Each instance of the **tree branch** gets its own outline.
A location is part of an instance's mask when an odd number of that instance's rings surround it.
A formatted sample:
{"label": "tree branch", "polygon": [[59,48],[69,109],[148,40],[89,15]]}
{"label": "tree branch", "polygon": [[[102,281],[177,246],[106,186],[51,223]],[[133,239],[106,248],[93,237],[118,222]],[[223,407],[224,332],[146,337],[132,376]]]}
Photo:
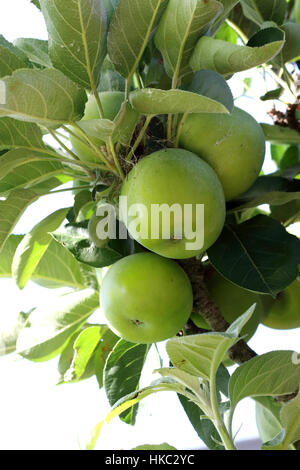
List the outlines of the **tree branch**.
{"label": "tree branch", "polygon": [[[188,260],[181,260],[179,263],[188,275],[192,285],[194,297],[193,311],[202,316],[209,325],[213,331],[220,332],[225,332],[230,325],[224,318],[221,312],[211,297],[205,282],[205,277],[206,269],[203,264],[195,259],[190,259]],[[246,362],[257,355],[247,344],[244,340],[241,340],[229,350],[229,355],[230,359],[239,364]]]}

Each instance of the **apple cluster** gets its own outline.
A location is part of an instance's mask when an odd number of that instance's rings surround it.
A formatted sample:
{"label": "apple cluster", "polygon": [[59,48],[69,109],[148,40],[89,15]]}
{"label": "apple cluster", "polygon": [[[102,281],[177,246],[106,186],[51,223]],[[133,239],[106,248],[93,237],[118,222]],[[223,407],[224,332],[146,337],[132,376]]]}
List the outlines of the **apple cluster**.
{"label": "apple cluster", "polygon": [[[189,233],[182,234],[182,219],[170,218],[170,235],[167,239],[162,236],[162,222],[159,228],[159,236],[152,238],[150,227],[146,235],[131,234],[146,251],[122,259],[111,267],[102,282],[100,298],[101,307],[112,330],[120,336],[131,342],[150,343],[161,341],[176,335],[185,325],[190,316],[200,328],[209,328],[198,315],[193,314],[193,295],[191,283],[185,272],[175,260],[201,256],[216,242],[224,226],[226,214],[226,202],[238,197],[250,188],[261,172],[265,154],[265,139],[261,128],[251,115],[235,107],[232,114],[191,114],[187,116],[180,131],[179,148],[165,148],[142,158],[132,168],[122,185],[120,195],[126,196],[129,208],[140,203],[147,208],[149,216],[152,204],[172,206],[199,205],[204,206],[203,243],[200,249],[193,250],[187,249],[187,243],[193,241]],[[248,339],[253,335],[259,323],[265,316],[265,306],[259,295],[239,288],[215,273],[208,283],[211,294],[229,324],[256,301],[257,307],[252,323],[243,332]],[[124,99],[123,92],[102,92],[100,96],[105,118],[112,120],[117,116]],[[72,137],[73,151],[84,161],[94,162],[97,156],[76,138]],[[95,99],[92,95],[87,102],[84,120],[99,119],[99,113]],[[100,248],[105,244],[97,238],[96,229],[99,218],[94,214],[90,221],[89,228],[91,239]],[[280,326],[277,320],[278,302],[265,321],[266,325]],[[129,232],[133,214],[120,211],[119,218],[126,224]],[[197,227],[196,213],[192,212],[189,222],[191,227]],[[135,224],[143,224],[142,212]],[[96,144],[101,147],[105,144],[99,138]],[[236,307],[233,312],[230,306],[233,299]],[[75,135],[78,130],[73,128]]]}

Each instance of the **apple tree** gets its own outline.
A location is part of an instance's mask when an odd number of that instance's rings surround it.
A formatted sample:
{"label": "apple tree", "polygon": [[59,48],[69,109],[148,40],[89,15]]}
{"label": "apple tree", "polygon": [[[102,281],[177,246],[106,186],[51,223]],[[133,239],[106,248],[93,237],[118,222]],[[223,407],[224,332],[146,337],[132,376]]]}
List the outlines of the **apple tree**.
{"label": "apple tree", "polygon": [[[30,361],[43,362],[57,357],[61,383],[75,383],[96,376],[100,388],[104,387],[112,410],[95,429],[86,448],[93,449],[103,424],[116,416],[129,425],[134,425],[141,400],[152,394],[173,390],[196,432],[210,449],[236,449],[232,420],[238,403],[247,396],[256,400],[259,431],[263,441],[263,449],[280,450],[296,449],[300,438],[300,362],[296,350],[271,351],[259,356],[247,344],[260,323],[279,329],[300,327],[300,240],[289,228],[300,220],[300,74],[300,1],[290,0],[34,0],[48,31],[48,41],[22,37],[11,43],[0,36],[0,277],[12,277],[22,290],[30,280],[53,291],[53,302],[22,314],[12,331],[0,331],[1,354],[15,353]],[[254,116],[235,106],[231,79],[242,75],[244,94],[258,94],[246,72],[259,74],[265,82],[266,94],[256,97],[273,119],[273,124],[260,124]],[[15,234],[14,228],[29,206],[43,196],[61,192],[61,208],[43,219],[26,234]],[[155,380],[143,389],[138,385],[150,350],[160,341],[168,359],[157,365]],[[273,173],[264,175],[263,164],[268,151],[277,167]],[[166,236],[160,211],[161,206],[170,209]],[[65,191],[73,192],[74,204],[68,208],[64,202]],[[177,217],[187,204],[192,210],[184,220]],[[158,223],[152,231],[153,207],[158,208]],[[67,295],[56,296],[55,288],[68,287]],[[277,423],[271,432],[269,421]],[[228,366],[238,364],[233,373]]]}

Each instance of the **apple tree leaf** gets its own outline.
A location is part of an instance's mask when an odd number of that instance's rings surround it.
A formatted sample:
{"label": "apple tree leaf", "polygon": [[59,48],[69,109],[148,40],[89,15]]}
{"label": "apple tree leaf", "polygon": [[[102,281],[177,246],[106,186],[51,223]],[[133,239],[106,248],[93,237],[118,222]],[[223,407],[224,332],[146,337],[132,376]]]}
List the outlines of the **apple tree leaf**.
{"label": "apple tree leaf", "polygon": [[285,431],[285,434],[282,442],[281,449],[286,450],[290,444],[292,444],[299,440],[300,440],[300,393],[294,398],[294,399],[283,405],[280,413],[280,417],[282,425]]}
{"label": "apple tree leaf", "polygon": [[189,61],[198,40],[202,36],[208,31],[210,25],[223,9],[222,4],[215,0],[170,0],[159,24],[155,37],[155,43],[157,48],[161,51],[164,61],[166,71],[171,78],[174,77],[174,89],[179,80],[185,79],[185,76],[191,73]]}
{"label": "apple tree leaf", "polygon": [[49,233],[57,229],[65,219],[70,208],[65,209],[60,209],[48,216],[40,222],[24,237],[16,250],[12,265],[12,273],[15,280],[20,289],[24,288],[27,282],[31,277],[50,244],[53,239]]}
{"label": "apple tree leaf", "polygon": [[11,117],[20,120],[30,122],[41,123],[47,126],[58,126],[64,123],[73,122],[81,119],[84,113],[85,105],[87,98],[85,91],[79,87],[67,77],[58,70],[52,69],[36,70],[26,69],[22,69],[14,72],[11,76],[3,78],[0,82],[0,116]]}
{"label": "apple tree leaf", "polygon": [[[171,391],[185,395],[186,394],[185,387],[175,382],[171,382],[167,379],[162,378],[158,380],[152,385],[139,390],[132,393],[124,397],[117,402],[113,407],[104,420],[97,424],[94,428],[91,434],[90,438],[86,444],[86,450],[93,450],[102,429],[105,424],[109,424],[114,418],[120,415],[136,405],[143,399],[155,393],[166,391],[168,392]],[[190,394],[186,395],[190,398]]]}
{"label": "apple tree leaf", "polygon": [[133,107],[142,114],[149,115],[169,114],[190,113],[229,113],[226,107],[222,104],[206,96],[203,96],[189,91],[179,90],[163,90],[152,88],[146,88],[146,89],[134,91],[130,95],[130,102]]}
{"label": "apple tree leaf", "polygon": [[231,11],[239,2],[239,0],[218,0],[223,6],[223,10],[219,16],[217,18],[212,26],[210,31],[212,36],[218,31],[221,26],[225,24],[224,22],[229,15]]}
{"label": "apple tree leaf", "polygon": [[27,316],[25,313],[21,312],[16,316],[12,317],[8,319],[6,318],[1,318],[0,329],[0,357],[15,352],[16,348],[17,339],[22,329],[26,326]]}
{"label": "apple tree leaf", "polygon": [[230,326],[226,333],[218,333],[214,332],[173,338],[167,342],[166,349],[169,357],[173,365],[178,369],[194,376],[200,377],[205,380],[210,381],[212,376],[216,374],[219,367],[224,359],[227,352],[239,339],[239,334],[243,327],[254,313],[255,306],[253,306]]}
{"label": "apple tree leaf", "polygon": [[28,318],[28,326],[22,330],[18,338],[17,345],[17,352],[25,358],[36,362],[46,361],[58,355],[63,349],[72,335],[84,325],[89,317],[99,306],[99,294],[91,289],[85,289],[61,296],[53,297],[51,304],[45,305],[33,311]]}
{"label": "apple tree leaf", "polygon": [[[94,361],[95,357],[95,351],[101,339],[103,332],[107,330],[107,327],[97,326],[92,326],[84,327],[82,331],[70,340],[68,345],[61,355],[59,363],[59,369],[61,377],[60,383],[70,383],[76,382],[82,379],[88,378],[95,373]],[[71,362],[67,363],[69,358],[71,358]]]}
{"label": "apple tree leaf", "polygon": [[40,0],[41,9],[45,19],[49,37],[49,49],[51,60],[54,66],[75,82],[87,89],[91,89],[98,85],[100,77],[100,69],[106,54],[106,47],[107,25],[106,13],[103,1],[97,0],[73,0],[71,3],[64,0]]}
{"label": "apple tree leaf", "polygon": [[274,144],[291,144],[300,145],[300,133],[293,129],[286,127],[282,127],[278,125],[261,124],[262,129],[264,133],[266,140]]}
{"label": "apple tree leaf", "polygon": [[282,205],[294,200],[300,200],[300,181],[296,179],[292,180],[278,176],[260,176],[248,191],[234,200],[228,203],[228,210],[242,210],[253,207],[257,207],[263,204],[269,204],[273,206]]}
{"label": "apple tree leaf", "polygon": [[[129,394],[138,390],[141,373],[149,350],[149,345],[141,344],[134,344],[122,339],[115,345],[113,350],[108,357],[103,373],[104,385],[107,397],[111,406],[115,405],[120,399]],[[133,425],[135,422],[137,411],[137,407],[131,407],[127,413],[122,413],[120,417],[125,423]]]}
{"label": "apple tree leaf", "polygon": [[10,75],[16,70],[25,68],[30,67],[26,57],[21,50],[20,50],[11,43],[5,39],[1,34],[0,37],[0,78]]}
{"label": "apple tree leaf", "polygon": [[24,148],[31,149],[46,149],[42,139],[42,133],[40,129],[36,124],[27,122],[18,121],[14,119],[8,118],[0,118],[0,149]]}
{"label": "apple tree leaf", "polygon": [[190,66],[194,72],[204,69],[212,70],[226,77],[230,76],[234,73],[250,69],[267,62],[276,56],[280,51],[284,44],[284,32],[275,28],[269,28],[272,34],[270,40],[267,34],[267,30],[259,31],[260,37],[263,33],[267,38],[260,38],[260,41],[256,41],[254,37],[249,42],[247,46],[239,46],[219,39],[215,39],[207,36],[202,37],[198,42],[190,61]]}
{"label": "apple tree leaf", "polygon": [[119,1],[120,0],[104,0],[104,4],[107,17],[107,23],[110,24],[111,19],[113,15]]}
{"label": "apple tree leaf", "polygon": [[48,193],[53,189],[65,183],[69,179],[65,180],[59,176],[51,178],[36,185],[31,189],[17,189],[11,192],[5,200],[0,200],[0,254],[5,244],[5,243],[19,220],[27,208],[41,196]]}
{"label": "apple tree leaf", "polygon": [[52,155],[49,162],[45,156],[32,151],[31,150],[19,148],[19,149],[9,151],[0,157],[0,194],[4,194],[10,191],[22,188],[28,188],[52,177],[64,173],[64,168],[58,157],[56,162]]}
{"label": "apple tree leaf", "polygon": [[[72,254],[65,248],[54,240],[53,239],[31,277],[32,280],[43,287],[50,288],[70,287],[74,289],[83,289],[87,287],[90,287],[96,290],[98,289],[98,285],[95,270],[87,265],[78,262]],[[7,249],[5,246],[5,252]]]}
{"label": "apple tree leaf", "polygon": [[272,21],[280,25],[284,22],[285,17],[287,9],[287,5],[285,0],[241,0],[241,3],[243,10],[244,15],[251,20],[261,26],[265,21]]}
{"label": "apple tree leaf", "polygon": [[53,66],[51,60],[49,56],[48,41],[34,38],[19,38],[14,41],[15,46],[23,52],[28,58],[32,62],[41,66],[50,68]]}
{"label": "apple tree leaf", "polygon": [[300,382],[300,362],[294,360],[296,353],[292,351],[273,351],[256,357],[250,360],[246,363],[238,367],[230,378],[229,388],[231,404],[233,411],[241,400],[247,397],[277,396],[286,395],[293,393],[297,390]]}
{"label": "apple tree leaf", "polygon": [[129,82],[137,68],[146,47],[156,27],[167,4],[167,0],[119,0],[110,24],[108,36],[108,51],[110,58],[118,72]]}
{"label": "apple tree leaf", "polygon": [[185,89],[191,92],[207,97],[224,105],[231,114],[234,107],[234,102],[232,93],[229,86],[224,78],[219,74],[213,71],[209,70],[202,70],[195,73],[192,81]]}
{"label": "apple tree leaf", "polygon": [[300,261],[300,241],[294,236],[288,233],[280,223],[268,216],[260,215],[238,225],[226,224],[219,239],[208,251],[208,256],[215,269],[232,282],[246,289],[274,296],[291,284],[296,278],[298,274],[298,265]]}
{"label": "apple tree leaf", "polygon": [[106,246],[102,248],[97,248],[90,239],[88,229],[88,221],[75,224],[68,224],[62,229],[52,233],[53,238],[69,250],[75,257],[78,261],[97,268],[103,267],[111,265],[125,256],[133,253],[134,248],[134,244],[131,239],[121,240],[110,240]]}

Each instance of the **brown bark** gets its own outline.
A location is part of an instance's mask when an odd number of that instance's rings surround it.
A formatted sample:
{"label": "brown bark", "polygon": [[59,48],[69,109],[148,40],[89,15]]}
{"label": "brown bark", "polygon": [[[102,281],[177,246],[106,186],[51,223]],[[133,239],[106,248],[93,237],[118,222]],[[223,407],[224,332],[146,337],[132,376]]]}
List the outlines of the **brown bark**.
{"label": "brown bark", "polygon": [[[188,275],[192,285],[194,297],[193,311],[202,316],[209,325],[213,331],[220,332],[225,332],[230,325],[225,320],[221,312],[211,297],[205,282],[205,278],[207,270],[203,264],[195,259],[186,260],[180,261],[180,264],[187,274]],[[229,350],[229,355],[230,359],[239,364],[246,362],[257,355],[247,344],[244,340],[241,340]],[[199,330],[199,334],[203,332],[203,330]]]}

